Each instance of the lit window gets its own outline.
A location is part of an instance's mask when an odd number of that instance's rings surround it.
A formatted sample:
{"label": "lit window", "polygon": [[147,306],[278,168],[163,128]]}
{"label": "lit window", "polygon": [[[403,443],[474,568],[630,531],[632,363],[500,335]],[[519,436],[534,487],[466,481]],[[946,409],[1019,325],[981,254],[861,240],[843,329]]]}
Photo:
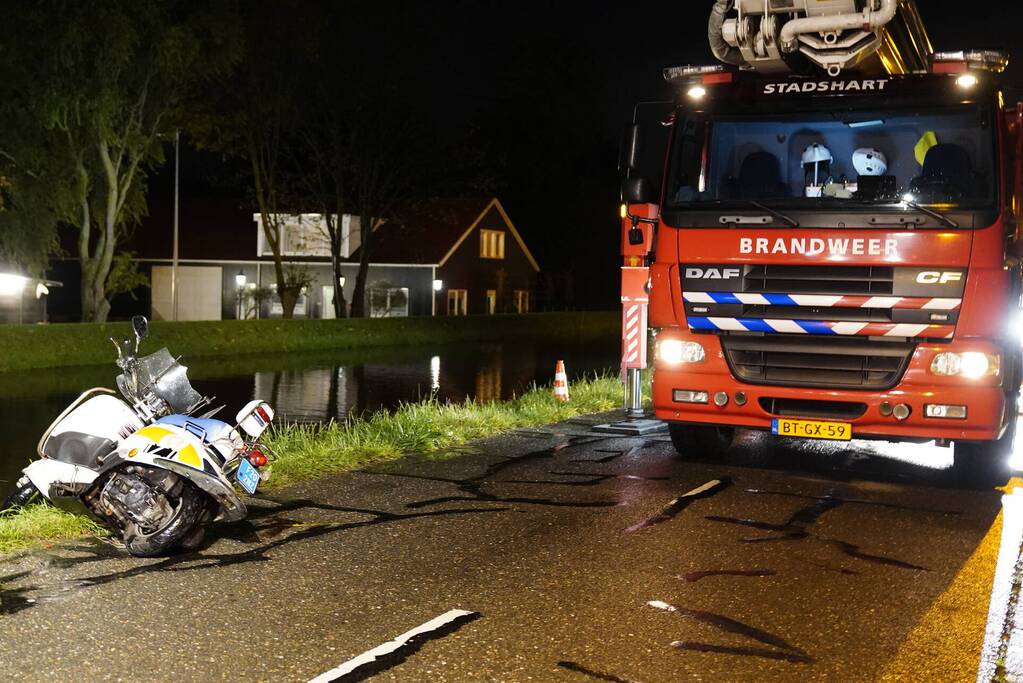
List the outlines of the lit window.
{"label": "lit window", "polygon": [[461,289],[450,289],[448,292],[448,315],[455,316],[463,316],[467,315],[467,290]]}
{"label": "lit window", "polygon": [[409,288],[376,287],[369,289],[370,317],[405,317],[409,315],[408,305],[409,301]]}
{"label": "lit window", "polygon": [[496,290],[490,289],[486,291],[487,314],[492,315],[496,313],[497,295]]}
{"label": "lit window", "polygon": [[480,230],[480,254],[481,258],[492,259],[504,259],[505,231],[484,230]]}
{"label": "lit window", "polygon": [[529,290],[515,290],[514,293],[516,312],[521,314],[529,312]]}

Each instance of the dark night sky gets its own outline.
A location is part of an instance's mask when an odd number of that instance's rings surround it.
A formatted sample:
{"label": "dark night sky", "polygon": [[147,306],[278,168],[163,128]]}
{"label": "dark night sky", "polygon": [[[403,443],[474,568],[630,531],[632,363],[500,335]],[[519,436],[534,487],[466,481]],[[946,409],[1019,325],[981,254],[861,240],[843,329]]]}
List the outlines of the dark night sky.
{"label": "dark night sky", "polygon": [[[450,0],[446,2],[369,3],[351,31],[364,33],[400,92],[411,101],[438,136],[455,140],[465,137],[471,124],[480,127],[503,187],[498,193],[545,269],[571,268],[575,273],[577,306],[606,308],[616,304],[618,253],[616,157],[618,136],[636,101],[670,97],[659,72],[665,66],[689,63],[714,63],[706,41],[706,23],[712,0],[636,1],[609,8],[593,3]],[[966,15],[950,0],[918,0],[936,49],[1003,47],[1016,51],[1023,60],[1015,1],[996,9],[974,2],[981,11]],[[1022,70],[1010,67],[1009,80]]]}

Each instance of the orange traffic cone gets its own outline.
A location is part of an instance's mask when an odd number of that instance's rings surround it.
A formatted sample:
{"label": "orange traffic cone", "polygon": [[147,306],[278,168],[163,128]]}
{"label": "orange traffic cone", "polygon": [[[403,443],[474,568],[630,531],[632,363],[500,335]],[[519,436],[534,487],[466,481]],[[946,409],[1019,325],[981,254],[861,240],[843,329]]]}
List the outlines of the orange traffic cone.
{"label": "orange traffic cone", "polygon": [[565,402],[570,401],[567,377],[564,360],[558,360],[556,366],[554,385],[554,399],[560,401]]}

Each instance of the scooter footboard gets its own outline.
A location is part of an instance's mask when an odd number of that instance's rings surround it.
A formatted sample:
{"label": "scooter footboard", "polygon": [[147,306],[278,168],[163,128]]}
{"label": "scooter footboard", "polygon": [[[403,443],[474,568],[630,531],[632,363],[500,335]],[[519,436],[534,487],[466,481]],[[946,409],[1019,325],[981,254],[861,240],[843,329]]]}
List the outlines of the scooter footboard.
{"label": "scooter footboard", "polygon": [[75,513],[88,513],[87,508],[78,497],[93,484],[98,476],[97,472],[88,468],[52,459],[41,459],[32,462],[23,470],[24,474],[41,494],[57,507]]}

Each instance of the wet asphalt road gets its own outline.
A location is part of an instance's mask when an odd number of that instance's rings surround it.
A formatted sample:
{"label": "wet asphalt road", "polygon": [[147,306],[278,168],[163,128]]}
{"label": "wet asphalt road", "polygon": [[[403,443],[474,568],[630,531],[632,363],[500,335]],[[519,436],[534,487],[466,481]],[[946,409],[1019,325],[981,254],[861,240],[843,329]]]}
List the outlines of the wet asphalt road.
{"label": "wet asphalt road", "polygon": [[[965,483],[957,472],[925,469],[873,455],[865,448],[780,443],[747,434],[727,458],[676,460],[666,435],[633,439],[593,434],[582,419],[542,430],[518,432],[480,442],[449,459],[412,457],[281,491],[254,505],[250,521],[215,527],[210,544],[197,554],[162,560],[136,560],[101,542],[81,542],[6,559],[0,566],[0,668],[8,680],[232,680],[305,681],[454,608],[479,613],[476,618],[420,640],[418,649],[378,663],[373,681],[628,681],[973,680],[982,637],[994,559],[976,559],[1001,507],[990,479]],[[923,673],[943,657],[939,675]]]}

